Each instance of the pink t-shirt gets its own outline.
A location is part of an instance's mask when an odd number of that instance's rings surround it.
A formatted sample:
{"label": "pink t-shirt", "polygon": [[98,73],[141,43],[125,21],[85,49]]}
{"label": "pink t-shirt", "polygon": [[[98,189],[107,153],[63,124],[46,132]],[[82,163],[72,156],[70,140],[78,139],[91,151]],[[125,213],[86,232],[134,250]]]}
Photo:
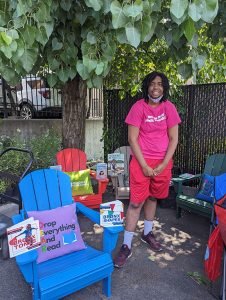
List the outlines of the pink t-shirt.
{"label": "pink t-shirt", "polygon": [[139,128],[139,133],[138,142],[140,146],[144,158],[158,159],[162,159],[164,158],[169,144],[168,129],[180,123],[181,120],[174,104],[167,100],[156,107],[152,107],[144,101],[144,99],[139,100],[133,105],[128,114],[125,121],[127,124],[132,125]]}

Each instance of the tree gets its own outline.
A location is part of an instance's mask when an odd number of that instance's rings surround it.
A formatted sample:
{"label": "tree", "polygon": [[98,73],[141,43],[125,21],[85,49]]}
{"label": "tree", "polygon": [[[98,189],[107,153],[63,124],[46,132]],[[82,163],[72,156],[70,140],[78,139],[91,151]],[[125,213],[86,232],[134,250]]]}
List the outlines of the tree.
{"label": "tree", "polygon": [[[8,82],[17,82],[28,73],[35,73],[43,66],[48,65],[50,69],[47,79],[50,86],[62,85],[63,103],[63,142],[65,147],[73,147],[84,148],[85,116],[85,100],[87,87],[102,87],[103,79],[109,72],[112,61],[120,44],[127,44],[129,54],[133,48],[149,47],[156,39],[165,39],[168,46],[168,53],[177,61],[181,61],[185,56],[190,54],[191,45],[195,46],[198,30],[208,23],[212,23],[217,15],[219,7],[223,6],[223,0],[143,0],[80,0],[0,0],[0,72]],[[191,65],[183,64],[180,69],[181,73],[187,74],[191,73]],[[221,21],[217,18],[216,26],[221,26]],[[198,54],[193,51],[194,57]]]}

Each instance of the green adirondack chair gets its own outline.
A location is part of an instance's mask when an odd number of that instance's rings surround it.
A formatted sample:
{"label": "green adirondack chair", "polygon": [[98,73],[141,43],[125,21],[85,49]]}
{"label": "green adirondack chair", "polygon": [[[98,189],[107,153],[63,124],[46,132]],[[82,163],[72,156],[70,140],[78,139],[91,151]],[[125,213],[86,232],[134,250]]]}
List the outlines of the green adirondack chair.
{"label": "green adirondack chair", "polygon": [[[198,188],[191,187],[184,184],[189,182],[202,176],[202,174],[199,174],[189,179],[173,178],[174,185],[176,190],[177,190],[176,203],[177,208],[176,213],[177,218],[181,217],[181,209],[187,210],[206,217],[211,218],[212,209],[213,207],[211,203],[201,200],[195,198]],[[204,169],[203,174],[207,174],[209,175],[216,176],[226,172],[226,154],[215,154],[208,157],[206,161]]]}

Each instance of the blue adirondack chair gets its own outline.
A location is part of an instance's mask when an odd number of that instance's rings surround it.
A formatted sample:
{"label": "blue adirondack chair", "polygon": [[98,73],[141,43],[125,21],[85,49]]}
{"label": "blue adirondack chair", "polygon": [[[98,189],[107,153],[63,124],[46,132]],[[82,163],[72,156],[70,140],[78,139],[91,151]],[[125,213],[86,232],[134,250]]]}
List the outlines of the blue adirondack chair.
{"label": "blue adirondack chair", "polygon": [[[37,255],[37,250],[33,250],[24,254],[17,256],[16,261],[27,283],[31,284],[33,291],[33,299],[58,299],[99,281],[103,279],[103,291],[109,298],[111,294],[111,275],[113,271],[113,265],[111,253],[116,244],[119,232],[123,230],[122,226],[114,228],[104,228],[103,245],[103,251],[96,250],[88,245],[86,249],[59,257],[38,264],[36,263]],[[48,169],[41,169],[30,173],[20,182],[19,187],[23,203],[23,209],[19,215],[12,216],[14,224],[24,220],[27,211],[38,210],[48,210],[73,203],[69,176],[59,171]],[[76,203],[77,209],[95,223],[99,223],[99,213],[94,211],[80,203]]]}

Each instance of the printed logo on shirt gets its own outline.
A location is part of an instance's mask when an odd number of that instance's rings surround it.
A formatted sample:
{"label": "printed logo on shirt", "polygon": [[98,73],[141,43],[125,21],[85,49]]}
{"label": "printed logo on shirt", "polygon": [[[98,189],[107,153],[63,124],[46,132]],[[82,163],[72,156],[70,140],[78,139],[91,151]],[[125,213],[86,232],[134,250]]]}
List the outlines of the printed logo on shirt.
{"label": "printed logo on shirt", "polygon": [[166,117],[165,113],[162,113],[162,114],[156,117],[152,116],[147,116],[147,120],[146,118],[145,122],[158,122],[162,121],[166,119]]}

